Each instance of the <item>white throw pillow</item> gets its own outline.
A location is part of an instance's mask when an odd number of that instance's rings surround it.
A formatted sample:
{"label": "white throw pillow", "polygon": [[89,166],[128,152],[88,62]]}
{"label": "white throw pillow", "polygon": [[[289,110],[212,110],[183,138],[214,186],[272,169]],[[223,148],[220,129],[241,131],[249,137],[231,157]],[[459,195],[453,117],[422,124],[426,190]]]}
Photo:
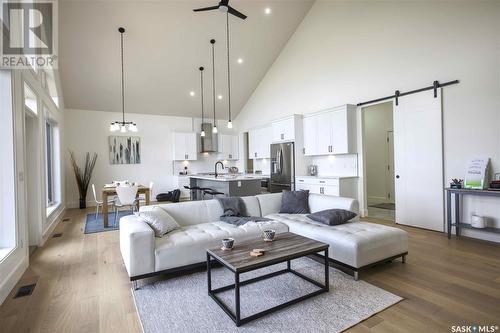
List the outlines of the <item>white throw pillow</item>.
{"label": "white throw pillow", "polygon": [[136,212],[135,215],[140,219],[149,225],[154,231],[156,237],[162,237],[167,233],[172,231],[180,227],[180,226],[166,211],[159,207],[155,207],[150,211]]}

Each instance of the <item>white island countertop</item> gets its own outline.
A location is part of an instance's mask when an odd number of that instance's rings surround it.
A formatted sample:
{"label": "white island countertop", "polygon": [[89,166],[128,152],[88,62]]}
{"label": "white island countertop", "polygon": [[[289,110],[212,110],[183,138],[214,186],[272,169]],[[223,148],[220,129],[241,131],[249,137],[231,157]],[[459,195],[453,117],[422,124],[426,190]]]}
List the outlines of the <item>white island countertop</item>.
{"label": "white island countertop", "polygon": [[199,175],[193,174],[191,175],[187,175],[187,177],[196,179],[216,181],[224,182],[237,181],[242,181],[259,180],[267,178],[269,178],[269,176],[262,175],[248,174],[238,174],[234,175],[224,174],[218,175],[217,179],[214,175]]}
{"label": "white island countertop", "polygon": [[296,178],[300,178],[315,179],[338,179],[355,178],[360,178],[357,176],[320,176],[322,175],[314,176],[307,175],[303,176],[296,176]]}

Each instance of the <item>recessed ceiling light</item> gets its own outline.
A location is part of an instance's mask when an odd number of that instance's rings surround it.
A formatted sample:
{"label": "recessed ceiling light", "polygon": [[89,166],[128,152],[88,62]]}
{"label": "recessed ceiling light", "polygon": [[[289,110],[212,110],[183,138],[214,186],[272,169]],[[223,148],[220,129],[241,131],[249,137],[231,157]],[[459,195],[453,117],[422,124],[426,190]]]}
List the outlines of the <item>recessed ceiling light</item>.
{"label": "recessed ceiling light", "polygon": [[267,7],[266,7],[264,11],[266,15],[272,14],[271,13],[271,8]]}
{"label": "recessed ceiling light", "polygon": [[224,97],[222,95],[218,95],[218,99],[220,100]]}
{"label": "recessed ceiling light", "polygon": [[189,94],[191,95],[189,96],[195,96],[195,92],[193,91],[192,90]]}
{"label": "recessed ceiling light", "polygon": [[243,59],[242,58],[238,58],[237,60],[238,64],[242,64],[243,63]]}

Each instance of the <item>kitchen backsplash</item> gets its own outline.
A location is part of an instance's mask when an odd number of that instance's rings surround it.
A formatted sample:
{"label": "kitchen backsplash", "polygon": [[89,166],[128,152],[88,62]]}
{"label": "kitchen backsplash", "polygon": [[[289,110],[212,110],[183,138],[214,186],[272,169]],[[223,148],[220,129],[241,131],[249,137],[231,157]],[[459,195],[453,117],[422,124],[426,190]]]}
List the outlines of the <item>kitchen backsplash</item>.
{"label": "kitchen backsplash", "polygon": [[358,154],[347,154],[345,155],[337,155],[319,156],[311,157],[309,164],[313,164],[317,165],[318,169],[318,175],[327,176],[358,176]]}
{"label": "kitchen backsplash", "polygon": [[[358,154],[346,154],[344,155],[339,155],[317,156],[307,158],[306,166],[313,164],[318,165],[318,175],[323,176],[358,176]],[[262,170],[263,174],[270,174],[270,159],[258,159],[254,161],[254,170]],[[298,176],[307,174],[307,170],[296,170],[296,175]]]}
{"label": "kitchen backsplash", "polygon": [[[188,168],[188,172],[192,174],[197,173],[214,172],[214,164],[218,161],[223,161],[225,167],[230,167],[236,165],[236,161],[227,161],[220,159],[216,153],[199,153],[197,161],[174,161],[173,164],[173,174],[178,175],[180,171],[183,171],[185,166],[189,167]],[[241,173],[245,170],[240,170]],[[220,172],[220,165],[218,170]]]}

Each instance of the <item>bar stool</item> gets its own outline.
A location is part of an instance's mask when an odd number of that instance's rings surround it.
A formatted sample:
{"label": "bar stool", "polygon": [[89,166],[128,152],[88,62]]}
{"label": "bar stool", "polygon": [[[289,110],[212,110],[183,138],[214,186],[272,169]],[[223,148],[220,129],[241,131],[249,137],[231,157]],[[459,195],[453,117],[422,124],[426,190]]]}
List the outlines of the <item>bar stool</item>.
{"label": "bar stool", "polygon": [[225,197],[225,193],[217,191],[213,189],[207,189],[203,190],[203,192],[204,196],[208,194],[208,195],[212,195],[212,199],[214,199],[216,195],[224,195]]}
{"label": "bar stool", "polygon": [[192,201],[194,197],[195,191],[197,195],[197,192],[201,190],[201,188],[197,186],[189,187],[191,186],[184,186],[184,188],[189,190],[190,192],[190,200]]}
{"label": "bar stool", "polygon": [[[197,199],[199,198],[198,194],[203,194],[203,191],[208,190],[212,190],[209,188],[207,188],[195,186],[189,187],[191,186],[184,186],[184,188],[190,190],[190,200],[194,200],[195,194]],[[202,201],[204,198],[204,196],[200,195]]]}

